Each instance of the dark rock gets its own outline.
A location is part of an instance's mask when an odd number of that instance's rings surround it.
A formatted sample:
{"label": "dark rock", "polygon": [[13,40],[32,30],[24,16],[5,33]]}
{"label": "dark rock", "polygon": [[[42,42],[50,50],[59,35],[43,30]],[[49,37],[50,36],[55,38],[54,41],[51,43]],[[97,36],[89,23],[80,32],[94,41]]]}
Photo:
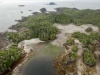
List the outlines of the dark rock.
{"label": "dark rock", "polygon": [[39,14],[39,12],[34,12],[31,14],[35,15]]}
{"label": "dark rock", "polygon": [[51,2],[48,4],[46,5],[58,5],[54,3],[55,2]]}
{"label": "dark rock", "polygon": [[27,11],[31,11],[33,10],[29,10]]}
{"label": "dark rock", "polygon": [[22,13],[23,13],[23,11],[19,11]]}
{"label": "dark rock", "polygon": [[46,8],[42,8],[39,10],[43,13],[46,13],[47,11],[47,9]]}
{"label": "dark rock", "polygon": [[24,7],[26,5],[17,5],[20,7]]}

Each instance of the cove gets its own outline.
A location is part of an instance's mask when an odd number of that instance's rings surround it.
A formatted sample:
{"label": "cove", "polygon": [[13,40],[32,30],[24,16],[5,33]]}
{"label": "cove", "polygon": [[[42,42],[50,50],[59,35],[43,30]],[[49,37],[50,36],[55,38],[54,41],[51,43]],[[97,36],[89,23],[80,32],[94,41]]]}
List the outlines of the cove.
{"label": "cove", "polygon": [[56,56],[60,51],[61,53],[61,51],[63,48],[56,46],[53,45],[49,43],[48,43],[44,44],[44,46],[38,51],[36,51],[35,55],[31,56],[31,59],[30,57],[29,61],[26,62],[22,70],[22,74],[20,75],[58,75],[54,67],[54,60]]}

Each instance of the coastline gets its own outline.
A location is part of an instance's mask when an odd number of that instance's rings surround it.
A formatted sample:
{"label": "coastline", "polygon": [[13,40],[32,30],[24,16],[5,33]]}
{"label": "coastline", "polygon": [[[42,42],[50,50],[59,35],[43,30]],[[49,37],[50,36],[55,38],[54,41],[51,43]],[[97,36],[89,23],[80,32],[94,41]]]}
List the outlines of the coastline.
{"label": "coastline", "polygon": [[[34,16],[37,15],[39,12],[33,12],[32,15],[30,15],[26,17],[22,17],[21,20],[19,19],[19,20],[14,20],[16,21],[19,22],[16,24],[9,27],[8,29],[10,29],[11,31],[0,32],[0,42],[2,41],[2,42],[7,43],[6,47],[5,45],[2,47],[3,49],[8,49],[12,45],[13,42],[12,41],[8,39],[8,37],[6,36],[6,32],[8,33],[10,33],[10,32],[12,33],[12,32],[15,32],[15,33],[18,32],[18,33],[21,33],[21,32],[28,30],[28,28],[25,28],[25,27],[20,27],[20,26],[18,26],[18,23],[23,22],[26,20],[26,18],[28,18],[29,16]],[[20,72],[19,69],[22,69],[22,65],[24,65],[25,62],[28,61],[28,59],[30,58],[30,56],[34,54],[34,50],[32,50],[30,49],[30,51],[29,52],[25,52],[25,50],[24,50],[23,45],[21,46],[22,52],[23,54],[22,54],[22,57],[20,59],[18,59],[18,61],[17,61],[12,64],[11,69],[4,72],[3,75],[16,75],[18,73],[18,75],[20,74]],[[38,39],[38,40],[36,39],[39,42],[41,41]],[[3,45],[3,43],[2,44]],[[24,40],[25,41],[25,40]],[[4,42],[5,41],[5,42]],[[22,41],[23,42],[23,41]],[[0,43],[1,44],[1,43]],[[23,49],[22,48],[23,48]]]}
{"label": "coastline", "polygon": [[[18,62],[15,62],[15,64],[13,64],[12,69],[11,71],[6,74],[3,75],[9,75],[10,73],[13,73],[12,75],[18,75],[16,74],[18,72],[18,69],[20,69],[24,63],[27,61],[32,54],[34,54],[34,51],[31,51],[29,53],[26,53],[24,57],[18,60]],[[15,30],[20,33],[20,32],[22,32],[28,29],[27,28],[21,27],[16,24],[11,26],[10,29],[12,29]],[[67,28],[67,26],[64,26],[62,27],[60,25],[58,25],[58,29],[63,30],[64,34],[63,35],[65,35],[65,32],[69,32],[65,30],[65,28]],[[72,26],[71,27],[69,26],[69,29],[72,28]],[[26,51],[24,49],[21,50]],[[31,16],[34,16],[34,15],[31,15]],[[83,26],[83,28],[86,28]],[[60,38],[60,39],[63,39],[63,38]],[[57,40],[55,44],[57,43]],[[27,19],[28,17],[26,17]],[[57,26],[56,24],[55,26]],[[61,27],[62,29],[60,29]],[[81,31],[81,29],[79,29]],[[58,36],[60,35],[58,34]],[[56,41],[57,39],[55,39]],[[60,43],[62,42],[60,41]],[[59,37],[58,40],[59,40]],[[65,40],[64,40],[65,43]],[[20,74],[20,71],[19,71]],[[20,22],[19,22],[20,23]],[[73,28],[74,28],[74,27]],[[82,27],[81,27],[82,28]],[[64,28],[64,29],[63,29]],[[59,41],[58,41],[59,42]],[[59,45],[58,45],[59,46]],[[60,46],[61,46],[61,45]]]}
{"label": "coastline", "polygon": [[23,55],[18,61],[13,63],[11,67],[11,70],[7,70],[3,75],[11,75],[11,74],[16,67],[21,63],[22,63],[26,56],[26,54],[23,54]]}

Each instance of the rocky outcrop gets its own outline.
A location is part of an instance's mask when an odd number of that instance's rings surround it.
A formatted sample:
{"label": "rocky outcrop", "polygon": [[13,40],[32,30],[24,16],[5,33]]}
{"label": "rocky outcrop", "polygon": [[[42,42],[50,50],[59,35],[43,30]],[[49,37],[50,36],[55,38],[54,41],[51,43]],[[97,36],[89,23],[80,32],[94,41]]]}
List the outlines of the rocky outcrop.
{"label": "rocky outcrop", "polygon": [[52,2],[49,3],[49,4],[46,5],[58,5],[56,3]]}

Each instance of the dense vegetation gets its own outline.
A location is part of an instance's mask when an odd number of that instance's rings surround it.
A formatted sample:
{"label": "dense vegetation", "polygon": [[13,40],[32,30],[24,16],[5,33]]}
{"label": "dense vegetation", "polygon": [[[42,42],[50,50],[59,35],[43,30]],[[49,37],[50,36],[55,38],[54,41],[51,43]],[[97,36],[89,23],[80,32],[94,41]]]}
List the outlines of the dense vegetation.
{"label": "dense vegetation", "polygon": [[12,45],[9,49],[10,50],[0,50],[0,75],[2,75],[2,72],[3,74],[6,70],[10,70],[11,65],[19,59],[22,55],[21,50],[16,47],[16,45]]}
{"label": "dense vegetation", "polygon": [[18,43],[22,41],[27,39],[28,40],[34,37],[32,33],[34,33],[30,30],[26,30],[28,31],[25,31],[21,33],[11,32],[12,33],[7,32],[6,34],[8,39],[10,39],[12,42],[17,43]]}
{"label": "dense vegetation", "polygon": [[52,15],[48,14],[41,14],[43,13],[39,14],[35,16],[29,16],[26,20],[25,18],[25,22],[22,22],[18,23],[18,27],[25,27],[29,29],[30,30],[25,31],[22,33],[7,33],[7,37],[13,41],[13,42],[17,43],[21,41],[26,39],[39,38],[40,40],[47,41],[52,40],[56,38],[56,35],[58,32],[57,28],[53,26],[53,22],[54,23]]}
{"label": "dense vegetation", "polygon": [[92,66],[96,64],[96,59],[93,52],[91,50],[88,49],[84,50],[83,57],[83,59],[84,63],[90,66]]}
{"label": "dense vegetation", "polygon": [[[77,25],[88,24],[92,24],[97,26],[100,27],[100,20],[99,22],[100,18],[100,10],[99,9],[95,10],[88,9],[80,10],[76,8],[56,8],[57,12],[65,14],[71,17],[72,19],[73,20],[69,23],[73,23]],[[70,19],[68,18],[67,18],[65,19]]]}
{"label": "dense vegetation", "polygon": [[96,40],[97,42],[100,38],[100,33],[94,32],[92,32],[88,35],[84,33],[76,32],[75,31],[72,35],[73,37],[78,39],[83,45],[84,47],[88,47],[90,45],[94,45],[95,43]]}
{"label": "dense vegetation", "polygon": [[76,32],[72,34],[73,37],[78,39],[82,44],[83,46],[86,50],[84,50],[83,55],[83,59],[84,63],[90,66],[92,66],[96,64],[96,59],[94,55],[94,46],[96,42],[96,41],[100,40],[100,33],[94,32],[92,32],[88,35],[87,35],[84,33]]}
{"label": "dense vegetation", "polygon": [[[99,27],[100,27],[100,21],[99,23],[100,17],[100,10],[93,10],[87,9],[81,10],[74,8],[56,8],[57,12],[44,13],[47,11],[45,8],[42,8],[39,10],[43,13],[38,13],[35,15],[29,16],[26,18],[25,16],[25,20],[23,16],[22,21],[19,21],[21,22],[16,25],[19,27],[25,27],[29,29],[30,30],[23,33],[27,33],[26,32],[28,33],[30,31],[29,35],[30,33],[32,37],[24,35],[26,36],[24,37],[33,38],[39,38],[44,41],[47,41],[52,40],[56,38],[56,35],[58,31],[57,31],[56,27],[53,26],[54,23],[66,24],[73,23],[77,25],[87,24],[91,24],[96,25]],[[18,41],[16,42],[22,41],[23,37],[23,36],[21,33],[20,36],[19,41],[17,38],[17,40],[14,38],[11,39]],[[91,30],[93,29],[90,28],[86,29],[86,31],[93,31]],[[24,38],[26,39],[28,38]]]}
{"label": "dense vegetation", "polygon": [[76,61],[77,57],[78,46],[72,46],[72,52],[69,54],[71,62],[72,61]]}
{"label": "dense vegetation", "polygon": [[[76,46],[73,38],[68,38],[64,45],[66,47],[66,49],[68,48],[69,49],[70,46],[70,50],[72,51],[69,53],[69,61],[73,62],[76,61],[77,57],[78,46],[77,45]],[[68,45],[69,47],[67,47]],[[67,46],[66,45],[67,45]]]}
{"label": "dense vegetation", "polygon": [[72,23],[72,18],[70,16],[63,13],[59,13],[61,14],[55,14],[54,17],[54,21],[55,23],[66,24]]}

